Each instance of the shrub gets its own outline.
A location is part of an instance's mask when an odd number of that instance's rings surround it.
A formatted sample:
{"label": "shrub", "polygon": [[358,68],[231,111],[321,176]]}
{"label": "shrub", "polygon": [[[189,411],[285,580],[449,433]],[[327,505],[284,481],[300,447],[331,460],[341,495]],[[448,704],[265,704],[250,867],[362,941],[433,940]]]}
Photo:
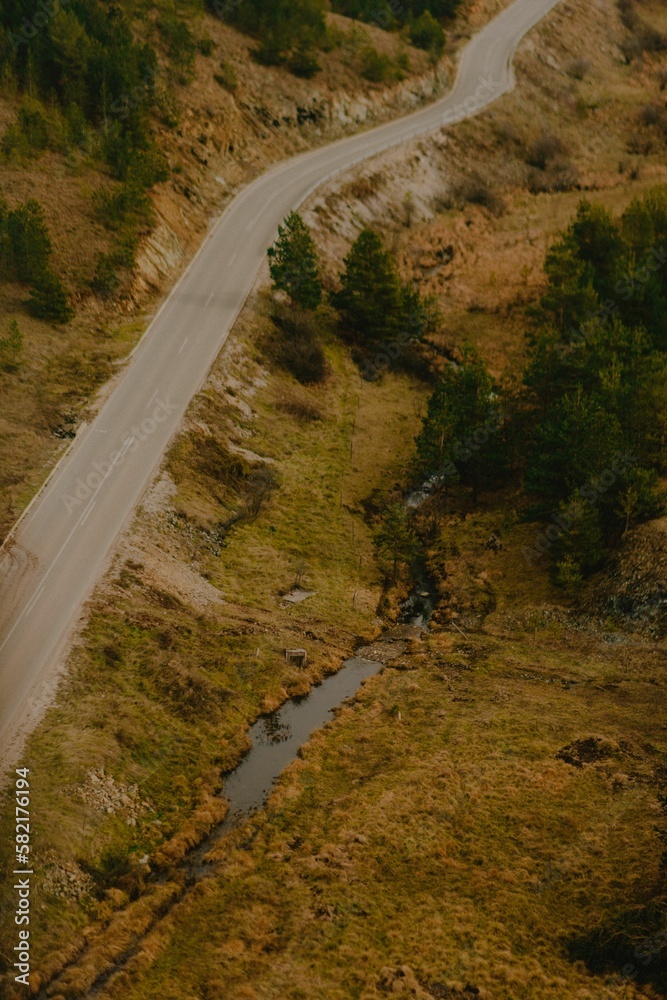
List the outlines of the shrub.
{"label": "shrub", "polygon": [[436,58],[441,55],[445,44],[445,35],[442,27],[427,9],[410,25],[409,32],[410,41],[413,45],[429,52]]}
{"label": "shrub", "polygon": [[18,124],[13,124],[8,127],[2,139],[2,151],[5,157],[10,160],[19,161],[26,159],[30,156],[30,146],[27,138]]}
{"label": "shrub", "polygon": [[120,279],[118,273],[118,266],[113,254],[101,254],[98,259],[94,275],[91,281],[91,286],[96,293],[102,297],[109,297],[115,294],[119,287],[120,283]]}
{"label": "shrub", "polygon": [[276,408],[295,418],[299,423],[308,423],[318,421],[322,419],[321,411],[313,404],[306,400],[301,399],[294,396],[285,396],[276,402]]}
{"label": "shrub", "polygon": [[220,64],[219,72],[214,75],[216,82],[225,89],[232,93],[236,92],[238,85],[238,80],[235,68],[230,64],[223,60]]}
{"label": "shrub", "polygon": [[12,320],[9,325],[7,336],[0,339],[0,369],[5,372],[11,372],[16,370],[19,366],[19,360],[23,345],[23,337],[16,320]]}
{"label": "shrub", "polygon": [[13,268],[20,282],[33,282],[46,271],[52,250],[52,246],[43,210],[40,204],[35,199],[31,199],[7,214],[6,227]]}
{"label": "shrub", "polygon": [[187,78],[192,74],[197,44],[193,35],[187,23],[174,15],[170,15],[158,21],[158,26],[166,39],[169,59],[176,68]]}
{"label": "shrub", "polygon": [[39,154],[48,148],[51,138],[51,128],[45,110],[40,102],[33,97],[25,96],[22,101],[18,114],[16,122],[8,127],[2,139],[2,146],[3,152],[7,157],[26,158],[32,153]]}
{"label": "shrub", "polygon": [[571,61],[567,69],[568,74],[575,79],[581,81],[588,75],[591,67],[590,61],[586,58],[580,57]]}
{"label": "shrub", "polygon": [[374,83],[381,83],[392,79],[395,73],[394,67],[391,59],[386,54],[380,54],[373,46],[368,46],[361,52],[361,75],[367,80]]}
{"label": "shrub", "polygon": [[287,370],[302,384],[313,384],[321,382],[326,378],[329,369],[323,347],[319,338],[315,321],[311,314],[298,311],[285,311],[274,314],[274,321],[281,332],[280,339],[272,348],[276,361]]}
{"label": "shrub", "polygon": [[66,291],[60,279],[51,271],[47,269],[35,281],[27,304],[29,310],[35,317],[59,323],[67,323],[73,318],[74,312],[69,303]]}
{"label": "shrub", "polygon": [[324,380],[328,373],[328,367],[322,346],[318,338],[309,338],[296,335],[292,338],[284,340],[282,344],[279,356],[280,363],[302,384],[311,384],[318,383]]}
{"label": "shrub", "polygon": [[528,176],[528,189],[533,194],[570,191],[578,185],[579,177],[576,167],[569,160],[561,160],[553,163],[546,171],[534,170]]}
{"label": "shrub", "polygon": [[449,203],[455,207],[462,208],[469,203],[485,208],[494,215],[499,216],[505,212],[505,204],[502,198],[491,189],[487,182],[477,176],[464,179],[454,186]]}
{"label": "shrub", "polygon": [[295,76],[308,79],[313,77],[316,73],[320,72],[321,67],[312,48],[305,46],[300,46],[295,51],[290,58],[288,64],[289,69]]}
{"label": "shrub", "polygon": [[548,164],[557,158],[564,156],[566,152],[565,146],[559,137],[551,133],[543,133],[533,144],[528,154],[527,161],[530,165],[542,170],[546,170]]}

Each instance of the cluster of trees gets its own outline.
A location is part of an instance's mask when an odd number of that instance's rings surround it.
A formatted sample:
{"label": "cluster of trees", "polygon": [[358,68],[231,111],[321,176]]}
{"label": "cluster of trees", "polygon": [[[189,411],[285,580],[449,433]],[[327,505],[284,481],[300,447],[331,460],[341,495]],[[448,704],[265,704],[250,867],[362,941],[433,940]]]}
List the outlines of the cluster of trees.
{"label": "cluster of trees", "polygon": [[530,506],[527,515],[547,522],[527,556],[534,560],[549,552],[557,581],[575,590],[585,576],[597,568],[629,527],[659,513],[663,505],[657,478],[664,469],[667,420],[667,190],[662,188],[633,203],[618,221],[601,207],[582,202],[571,225],[550,250],[546,260],[547,289],[533,316],[528,361],[519,390],[501,392],[475,354],[465,354],[460,365],[446,370],[431,399],[417,446],[421,471],[435,473],[442,481],[469,480],[475,493],[480,481],[499,482],[508,470],[521,475]]}
{"label": "cluster of trees", "polygon": [[335,11],[350,17],[383,25],[388,24],[396,26],[409,25],[428,12],[437,21],[454,17],[462,0],[333,0],[332,6]]}
{"label": "cluster of trees", "polygon": [[[532,314],[527,363],[519,386],[499,386],[474,351],[465,350],[458,364],[449,364],[438,378],[417,442],[417,465],[421,476],[434,476],[441,499],[456,482],[470,487],[474,503],[480,489],[501,485],[509,475],[522,480],[527,502],[526,517],[546,522],[529,554],[531,560],[550,555],[556,580],[573,589],[602,563],[609,551],[630,527],[661,512],[663,501],[657,481],[665,466],[667,415],[667,189],[658,189],[633,202],[618,221],[601,207],[582,202],[571,225],[554,244],[546,258],[547,289]],[[337,312],[339,329],[370,378],[413,353],[406,349],[438,326],[435,306],[399,277],[394,260],[375,231],[364,229],[348,252],[337,288],[327,299]],[[311,235],[299,214],[292,213],[280,230],[279,239],[269,252],[271,276],[299,314],[317,309],[323,298],[319,259]]]}
{"label": "cluster of trees", "polygon": [[68,322],[74,315],[62,282],[51,267],[52,244],[42,207],[33,198],[10,211],[4,199],[0,195],[0,264],[7,278],[29,285],[30,296],[26,303],[31,313],[39,318],[62,323]]}
{"label": "cluster of trees", "polygon": [[211,12],[258,39],[257,59],[267,65],[277,65],[285,63],[298,75],[310,77],[320,69],[315,53],[326,37],[325,4],[322,0],[233,0],[206,0]]}
{"label": "cluster of trees", "polygon": [[[157,70],[156,54],[150,45],[136,43],[129,21],[117,5],[106,6],[97,0],[72,0],[68,3],[44,3],[36,6],[28,0],[11,0],[3,4],[0,26],[0,64],[4,73],[11,72],[24,92],[54,98],[73,122],[81,117],[96,127],[103,127],[116,116],[121,132],[146,139],[145,105],[151,101],[152,88],[145,88],[146,80],[154,80]],[[145,92],[145,100],[132,102],[129,96],[140,91]]]}
{"label": "cluster of trees", "polygon": [[[4,82],[23,93],[15,123],[6,128],[1,144],[4,156],[21,160],[51,149],[68,154],[77,151],[105,162],[120,186],[108,196],[100,214],[118,234],[113,251],[99,259],[92,286],[106,295],[117,289],[123,269],[132,269],[138,236],[150,219],[149,188],[167,177],[167,162],[153,137],[152,116],[163,104],[156,51],[145,41],[138,42],[129,19],[119,6],[94,0],[45,0],[36,5],[25,0],[7,0],[0,11],[0,73]],[[196,45],[190,29],[181,17],[162,15],[157,26],[164,37],[171,62],[184,76],[191,67]],[[41,286],[31,301],[32,311],[64,315],[63,295],[48,268],[40,277]],[[55,296],[56,304],[50,310],[46,303],[47,295]]]}
{"label": "cluster of trees", "polygon": [[[207,0],[208,7],[212,12],[258,39],[257,57],[260,62],[269,65],[286,64],[297,75],[309,77],[318,72],[317,50],[327,44],[326,18],[326,0],[211,0]],[[366,21],[388,30],[406,27],[412,44],[430,51],[436,57],[441,54],[445,39],[441,21],[455,14],[462,0],[345,0],[333,0],[332,9],[353,18]],[[363,72],[370,79],[381,70],[371,66]],[[377,59],[384,58],[375,53]]]}
{"label": "cluster of trees", "polygon": [[[367,227],[361,232],[344,261],[344,270],[339,276],[339,289],[328,296],[328,302],[336,310],[340,334],[352,345],[354,355],[367,379],[377,378],[385,368],[409,359],[408,345],[421,339],[436,327],[439,317],[433,299],[422,297],[417,289],[400,279],[393,257],[384,247],[380,235]],[[288,317],[277,314],[283,329],[291,327],[295,338],[307,326],[302,313],[316,310],[324,298],[318,253],[308,228],[299,214],[292,211],[279,230],[278,240],[268,251],[270,272],[275,288],[288,296],[293,310]],[[297,324],[296,312],[301,313]]]}

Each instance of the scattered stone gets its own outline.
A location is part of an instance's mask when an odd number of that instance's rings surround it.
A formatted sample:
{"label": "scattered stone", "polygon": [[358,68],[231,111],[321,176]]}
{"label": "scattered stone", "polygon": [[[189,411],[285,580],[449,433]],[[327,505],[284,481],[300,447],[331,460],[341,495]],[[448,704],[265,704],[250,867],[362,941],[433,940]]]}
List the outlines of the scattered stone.
{"label": "scattered stone", "polygon": [[90,769],[86,777],[86,783],[75,790],[87,806],[97,813],[109,815],[117,815],[125,820],[128,825],[134,827],[141,816],[153,809],[152,803],[141,798],[137,785],[126,785],[116,782],[112,776],[105,773],[104,768]]}
{"label": "scattered stone", "polygon": [[43,891],[47,894],[53,895],[61,899],[72,901],[77,901],[84,897],[92,894],[94,887],[93,879],[73,860],[62,860],[53,852],[47,852],[42,859],[42,866],[46,873],[43,883]]}

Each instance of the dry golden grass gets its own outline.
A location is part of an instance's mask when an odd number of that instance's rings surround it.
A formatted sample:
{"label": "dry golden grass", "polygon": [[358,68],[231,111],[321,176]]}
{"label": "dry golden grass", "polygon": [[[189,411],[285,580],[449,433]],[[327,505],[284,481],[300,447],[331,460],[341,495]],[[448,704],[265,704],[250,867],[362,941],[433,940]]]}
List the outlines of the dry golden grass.
{"label": "dry golden grass", "polygon": [[[432,984],[473,985],[493,1000],[639,998],[636,982],[619,974],[620,967],[633,961],[633,946],[654,936],[659,927],[627,919],[664,891],[654,824],[658,814],[656,795],[665,758],[664,726],[665,684],[656,674],[665,651],[603,642],[599,637],[549,627],[500,639],[488,632],[462,637],[447,629],[429,635],[410,672],[387,671],[365,684],[356,701],[313,738],[303,756],[288,769],[266,812],[250,825],[257,835],[249,848],[247,832],[219,847],[221,866],[212,886],[181,906],[151,964],[137,977],[122,977],[103,995],[134,1000],[160,995],[175,1000],[195,996],[309,998],[380,997],[394,981],[397,995],[438,996]],[[596,956],[588,937],[599,928],[608,937],[618,933],[619,949],[608,973],[591,974],[575,954]],[[604,737],[607,749],[600,759],[576,768],[556,756],[563,747],[592,735]],[[416,980],[423,993],[408,988]]]}
{"label": "dry golden grass", "polygon": [[[34,763],[35,841],[41,853],[47,850],[98,867],[110,851],[135,861],[146,852],[172,866],[224,815],[225,803],[210,796],[246,747],[245,726],[261,712],[274,708],[290,695],[299,695],[336,667],[361,635],[373,635],[381,585],[360,504],[367,492],[396,477],[407,463],[418,424],[414,401],[424,391],[398,375],[378,384],[361,386],[355,366],[335,340],[326,345],[331,374],[324,385],[308,390],[294,386],[289,376],[267,372],[251,353],[263,319],[245,315],[235,341],[192,406],[183,433],[166,461],[178,488],[172,504],[186,517],[140,513],[127,547],[96,597],[59,700],[29,742],[25,759]],[[82,947],[84,926],[92,924],[102,936],[71,983],[87,982],[97,959],[104,960],[109,919],[122,901],[101,891],[99,900],[64,901],[47,896],[36,915],[34,969],[54,971],[72,954],[63,941]],[[234,476],[213,483],[196,442],[203,439],[221,445],[205,453],[235,468],[236,460],[228,447],[240,447],[272,458],[280,484],[253,521],[234,529],[217,556],[203,533],[244,498]],[[87,809],[77,791],[91,766],[103,766],[120,784],[137,785],[151,807],[134,828],[120,814],[110,816]],[[290,392],[317,405],[321,419],[304,423],[275,405]],[[302,605],[281,608],[280,595],[290,589],[297,578],[318,593]],[[310,661],[305,671],[284,662],[283,648],[304,645]],[[174,586],[169,567],[179,558],[189,566],[184,585]],[[197,603],[198,586],[205,586],[209,604]],[[210,599],[220,586],[226,602]],[[230,379],[233,397],[223,389],[224,378]],[[243,458],[242,469],[259,463]],[[358,464],[350,471],[350,452]],[[153,568],[154,553],[163,560]]]}

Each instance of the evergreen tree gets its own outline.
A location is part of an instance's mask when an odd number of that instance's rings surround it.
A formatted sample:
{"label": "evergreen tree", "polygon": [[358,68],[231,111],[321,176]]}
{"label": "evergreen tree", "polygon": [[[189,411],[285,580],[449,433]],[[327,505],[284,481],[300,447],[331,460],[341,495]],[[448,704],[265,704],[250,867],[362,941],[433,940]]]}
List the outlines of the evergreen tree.
{"label": "evergreen tree", "polygon": [[47,268],[52,249],[51,243],[43,209],[35,199],[31,199],[7,214],[6,226],[13,268],[18,279],[24,282],[35,282]]}
{"label": "evergreen tree", "polygon": [[477,501],[478,486],[498,473],[503,463],[502,447],[498,435],[502,421],[500,403],[494,382],[481,359],[470,349],[466,349],[459,367],[448,366],[429,401],[422,429],[416,440],[418,459],[423,473],[434,473],[451,481],[459,476],[472,484],[473,502]]}
{"label": "evergreen tree", "polygon": [[429,10],[425,10],[410,26],[410,40],[412,44],[429,52],[435,61],[442,55],[445,44],[445,36],[442,26],[438,23]]}
{"label": "evergreen tree", "polygon": [[384,514],[381,527],[376,533],[375,538],[376,545],[382,557],[391,567],[392,578],[395,583],[399,579],[399,570],[408,571],[415,561],[419,552],[419,543],[416,535],[410,524],[408,513],[404,504],[396,502],[389,505]]}
{"label": "evergreen tree", "polygon": [[392,257],[384,248],[379,235],[370,229],[363,229],[344,261],[345,270],[340,276],[341,289],[331,296],[332,303],[339,313],[345,330],[356,340],[362,343],[389,340],[399,332],[403,315],[402,287]]}
{"label": "evergreen tree", "polygon": [[61,281],[53,272],[47,269],[34,282],[27,305],[31,313],[39,318],[59,323],[67,323],[72,319],[74,312],[69,303],[67,294]]}
{"label": "evergreen tree", "polygon": [[613,296],[616,283],[620,276],[624,251],[624,244],[618,227],[607,210],[602,205],[594,205],[584,200],[579,206],[576,216],[569,230],[579,260],[590,266],[593,286],[601,301],[605,300]]}
{"label": "evergreen tree", "polygon": [[317,251],[308,228],[299,214],[293,211],[279,228],[277,241],[268,251],[270,273],[275,287],[288,295],[293,305],[302,309],[315,309],[321,303],[322,289],[319,273],[319,263]]}
{"label": "evergreen tree", "polygon": [[555,566],[555,581],[571,589],[577,578],[584,578],[600,566],[606,555],[599,508],[589,501],[576,495],[560,506],[559,511],[562,522],[569,525],[554,543],[552,554]]}
{"label": "evergreen tree", "polygon": [[564,341],[568,342],[580,336],[580,324],[599,313],[599,298],[594,286],[592,266],[578,257],[576,242],[570,232],[552,246],[546,258],[545,269],[548,280],[548,286],[541,302],[542,313],[553,325]]}
{"label": "evergreen tree", "polygon": [[618,455],[624,452],[624,435],[619,421],[604,409],[599,398],[587,395],[579,389],[559,400],[550,410],[546,418],[537,425],[530,442],[525,473],[526,490],[542,498],[541,511],[549,513],[556,503],[567,498],[572,492],[612,466]]}

